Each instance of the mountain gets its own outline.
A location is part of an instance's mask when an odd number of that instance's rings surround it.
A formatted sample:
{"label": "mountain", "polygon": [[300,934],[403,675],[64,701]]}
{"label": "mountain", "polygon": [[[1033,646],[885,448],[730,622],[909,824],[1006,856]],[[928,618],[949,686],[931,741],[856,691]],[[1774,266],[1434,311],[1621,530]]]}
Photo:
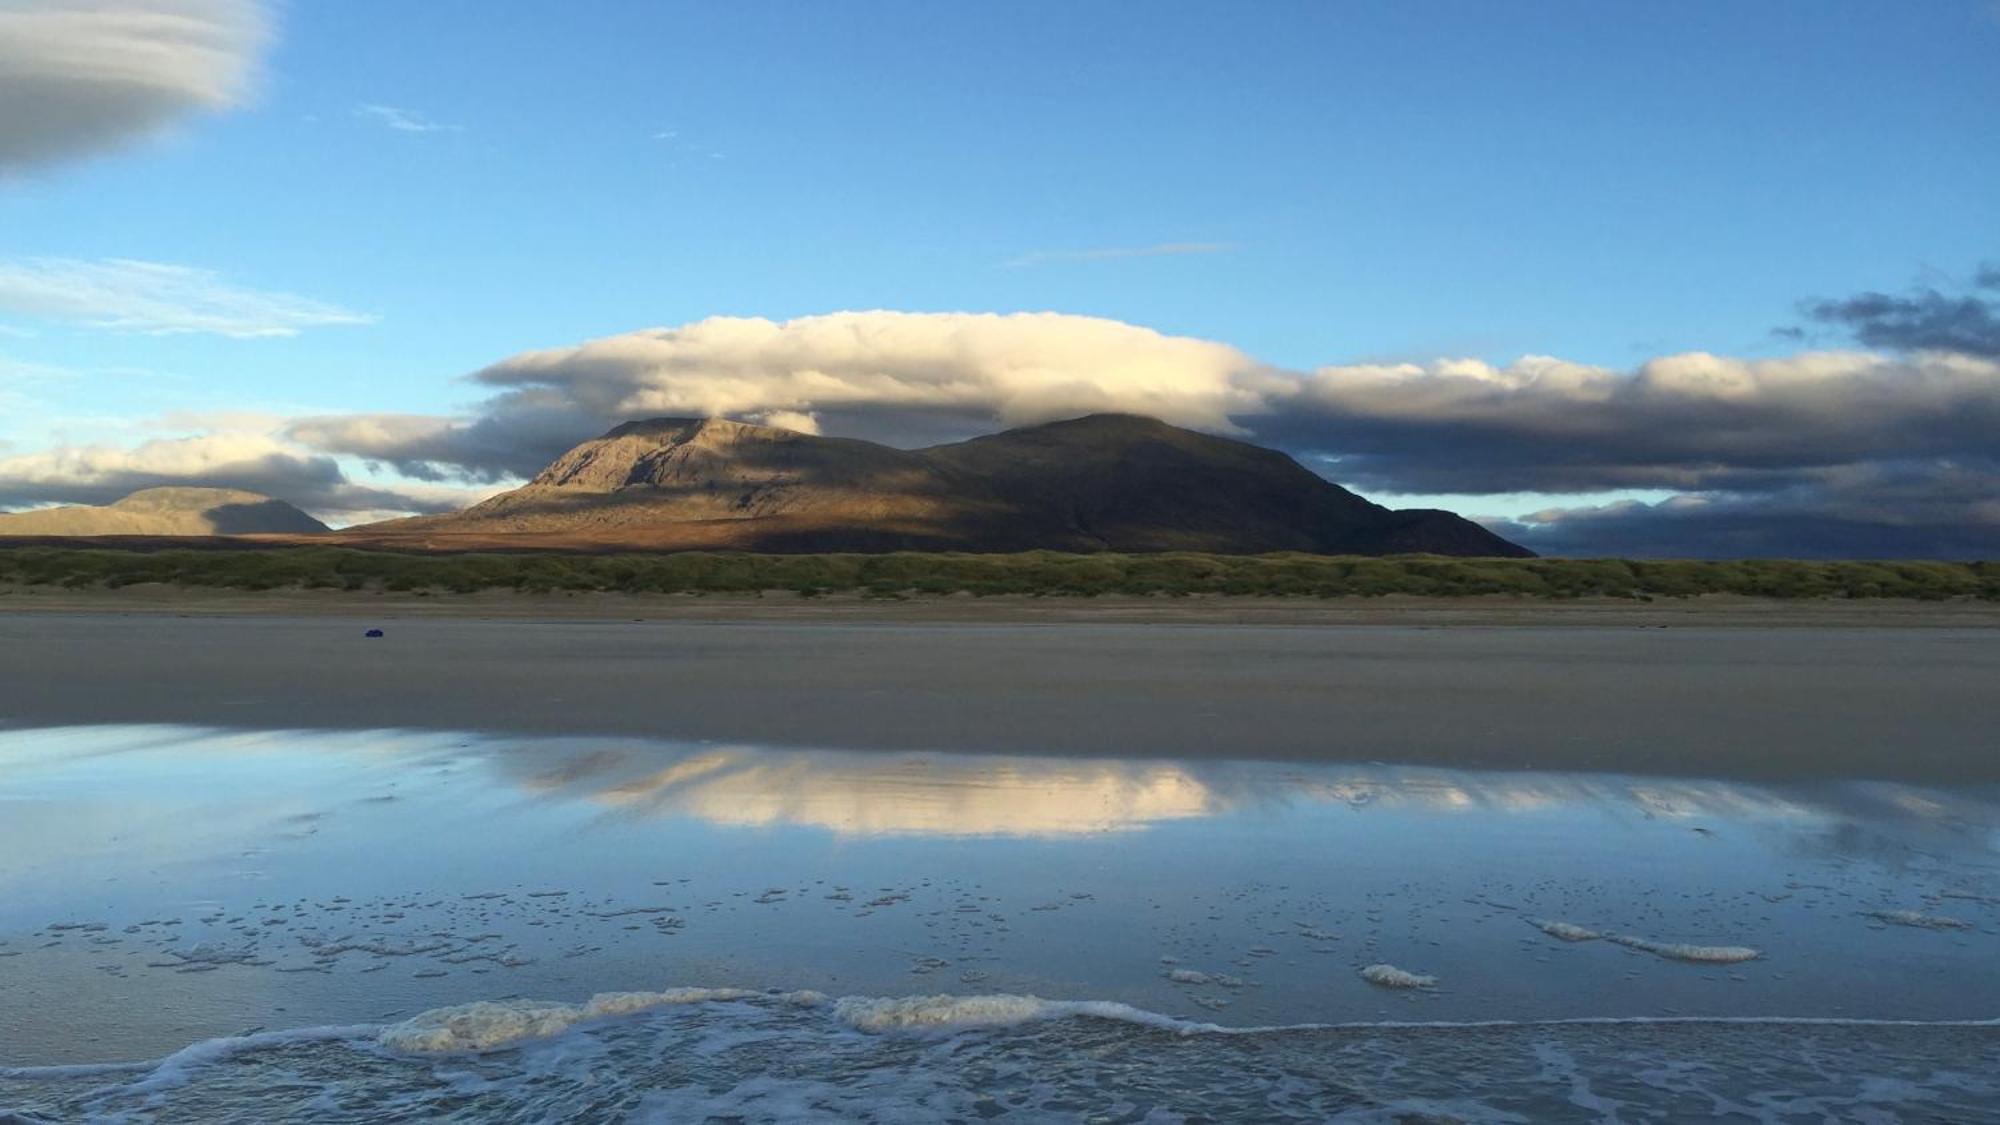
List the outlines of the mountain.
{"label": "mountain", "polygon": [[1530,553],[1447,511],[1385,509],[1325,480],[1280,452],[1131,415],[1100,414],[913,451],[719,419],[666,418],[629,422],[572,449],[523,486],[460,512],[370,525],[344,533],[360,540],[407,546],[581,546],[782,551],[969,550],[1308,552],[1338,554],[1420,553],[1523,556]]}
{"label": "mountain", "polygon": [[0,514],[0,536],[198,536],[320,533],[328,530],[324,524],[290,504],[259,493],[227,489],[187,487],[161,487],[136,491],[107,506],[70,506]]}
{"label": "mountain", "polygon": [[1531,554],[1459,516],[1440,510],[1391,510],[1370,502],[1318,476],[1277,450],[1179,428],[1145,416],[1105,414],[1009,431],[921,451],[932,463],[991,483],[1011,510],[1031,516],[1034,536],[1065,536],[1082,542],[1083,548],[1123,551],[1198,550],[1233,554],[1291,550],[1330,554],[1420,553],[1521,556]]}

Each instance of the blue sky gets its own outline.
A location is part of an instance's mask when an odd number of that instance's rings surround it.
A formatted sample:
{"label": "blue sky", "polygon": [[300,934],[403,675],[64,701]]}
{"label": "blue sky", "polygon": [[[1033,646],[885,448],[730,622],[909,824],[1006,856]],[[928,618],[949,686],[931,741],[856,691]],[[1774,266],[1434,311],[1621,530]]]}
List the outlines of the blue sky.
{"label": "blue sky", "polygon": [[[459,377],[519,352],[724,315],[785,320],[846,310],[1061,312],[1222,343],[1279,369],[1476,357],[1501,368],[1528,354],[1628,372],[1656,357],[1700,350],[1750,361],[1854,344],[1837,321],[1812,324],[1804,341],[1773,336],[1809,300],[1873,291],[1966,290],[2000,248],[2000,10],[1985,0],[1892,3],[1490,4],[558,4],[509,0],[299,0],[274,10],[244,92],[71,159],[24,161],[0,182],[0,260],[138,260],[206,270],[233,290],[290,294],[352,318],[267,337],[119,329],[0,297],[0,365],[82,374],[12,382],[0,456],[198,431],[176,412],[254,411],[285,417],[353,411],[465,416],[492,393]],[[1592,503],[1673,492],[1662,485],[1579,489]],[[1556,492],[1519,487],[1488,504],[1499,515]],[[242,14],[239,0],[152,0],[157,5]]]}

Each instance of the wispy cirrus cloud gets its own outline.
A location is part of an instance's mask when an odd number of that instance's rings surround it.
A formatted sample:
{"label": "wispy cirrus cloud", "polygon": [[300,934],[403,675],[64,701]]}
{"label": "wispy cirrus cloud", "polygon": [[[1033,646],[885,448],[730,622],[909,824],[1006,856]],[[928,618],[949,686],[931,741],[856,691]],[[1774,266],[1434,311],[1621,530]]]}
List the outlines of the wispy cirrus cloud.
{"label": "wispy cirrus cloud", "polygon": [[1105,247],[1074,250],[1034,251],[1006,261],[1003,265],[1009,268],[1020,268],[1050,264],[1092,262],[1140,258],[1231,253],[1241,249],[1240,244],[1232,242],[1170,242],[1136,247]]}
{"label": "wispy cirrus cloud", "polygon": [[9,384],[39,383],[76,378],[79,373],[69,368],[17,359],[0,352],[0,387]]}
{"label": "wispy cirrus cloud", "polygon": [[364,104],[356,107],[354,112],[357,117],[373,122],[394,131],[409,133],[424,133],[457,132],[463,130],[461,126],[437,122],[413,110],[381,104]]}
{"label": "wispy cirrus cloud", "polygon": [[266,6],[256,0],[12,0],[0,4],[0,172],[80,157],[154,135],[189,113],[229,109],[243,103],[254,84],[258,60],[270,36]]}
{"label": "wispy cirrus cloud", "polygon": [[232,284],[215,271],[181,265],[126,259],[26,258],[0,262],[0,311],[106,330],[161,335],[202,333],[237,338],[293,336],[307,328],[374,323],[376,317],[289,293],[257,290]]}

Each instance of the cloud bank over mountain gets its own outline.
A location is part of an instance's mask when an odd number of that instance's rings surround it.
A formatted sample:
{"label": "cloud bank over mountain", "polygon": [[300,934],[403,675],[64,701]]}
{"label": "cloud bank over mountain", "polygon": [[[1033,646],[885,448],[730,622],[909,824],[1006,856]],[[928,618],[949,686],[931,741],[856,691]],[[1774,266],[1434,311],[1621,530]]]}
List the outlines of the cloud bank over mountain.
{"label": "cloud bank over mountain", "polygon": [[[1502,366],[1476,359],[1337,365],[1289,372],[1226,344],[1100,318],[1050,313],[843,312],[784,321],[724,316],[521,353],[465,376],[485,397],[462,416],[357,413],[289,418],[256,435],[150,443],[135,450],[44,451],[0,461],[0,503],[99,498],[143,484],[195,479],[272,493],[339,520],[344,509],[431,511],[532,474],[579,439],[631,418],[709,414],[912,447],[1104,410],[1131,413],[1283,448],[1337,481],[1371,494],[1575,494],[1579,502],[1493,522],[1500,532],[1545,552],[1656,555],[2000,556],[2000,356],[1982,353],[1980,326],[1994,311],[1982,289],[1961,296],[1872,294],[1824,304],[1876,345],[1753,359],[1694,352],[1656,357],[1625,370],[1528,355]],[[1662,503],[1599,499],[1607,494],[1661,490],[1676,494]],[[1961,347],[1887,347],[1884,332],[1915,345],[1955,341]],[[347,468],[359,463],[382,479],[356,484]]]}
{"label": "cloud bank over mountain", "polygon": [[312,448],[385,462],[418,479],[492,479],[529,475],[584,436],[633,417],[715,415],[911,445],[1104,411],[1146,414],[1174,424],[1228,434],[1248,433],[1231,416],[1256,413],[1286,378],[1232,347],[1105,319],[1049,313],[985,314],[874,311],[839,313],[778,322],[757,318],[715,317],[678,327],[651,329],[513,356],[470,375],[471,383],[494,392],[471,418],[459,420],[407,415],[350,415],[300,420],[289,435]]}
{"label": "cloud bank over mountain", "polygon": [[912,445],[1096,411],[1128,411],[1281,447],[1366,493],[1601,493],[1666,488],[1689,496],[1663,504],[1581,505],[1506,523],[1504,530],[1548,551],[1652,554],[1975,554],[2000,552],[2000,517],[1981,497],[2000,494],[2000,359],[1960,350],[1835,350],[1746,359],[1698,352],[1656,357],[1626,371],[1531,355],[1500,367],[1477,359],[1331,366],[1289,373],[1218,342],[1168,335],[1116,321],[1066,315],[852,312],[783,322],[723,317],[520,354],[473,373],[469,381],[493,393],[467,418],[355,414],[298,420],[286,433],[307,448],[380,462],[418,480],[493,481],[530,474],[581,434],[636,416],[719,414]]}
{"label": "cloud bank over mountain", "polygon": [[352,520],[370,515],[453,510],[472,496],[458,489],[427,488],[400,483],[384,487],[354,480],[331,456],[304,450],[269,434],[252,431],[227,431],[196,436],[148,440],[134,447],[74,446],[0,457],[0,509],[52,503],[106,505],[140,489],[191,484],[256,492],[281,498],[313,513],[326,513]]}

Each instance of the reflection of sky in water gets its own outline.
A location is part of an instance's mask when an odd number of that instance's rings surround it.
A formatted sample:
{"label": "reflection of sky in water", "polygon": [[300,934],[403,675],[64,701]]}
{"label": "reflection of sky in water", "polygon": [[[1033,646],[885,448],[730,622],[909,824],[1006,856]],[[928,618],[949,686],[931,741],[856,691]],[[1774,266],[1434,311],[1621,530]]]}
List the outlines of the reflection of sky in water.
{"label": "reflection of sky in water", "polygon": [[[552,996],[691,983],[882,993],[998,990],[1127,1000],[1156,1010],[1239,1023],[1336,1018],[1460,1018],[1673,1013],[1993,1016],[2000,1002],[1990,966],[2000,914],[1993,794],[1876,783],[1782,787],[1610,775],[1482,773],[1376,766],[811,752],[610,740],[520,740],[402,732],[232,732],[129,727],[0,732],[0,988],[19,998],[17,1036],[102,1026],[135,989],[181,1028],[342,1019],[508,993]],[[492,933],[520,954],[520,968],[349,957],[322,976],[304,943],[350,932],[396,938]],[[1755,945],[1766,957],[1730,968],[1681,966],[1605,943],[1565,946],[1524,923],[1535,916],[1666,941]],[[257,948],[270,965],[183,976],[146,962],[200,944]],[[1439,975],[1446,987],[1422,996],[1388,995],[1357,980],[1355,968],[1379,959]],[[1904,909],[1965,917],[1971,929],[1933,933],[1872,922],[1867,911]],[[1242,981],[1239,988],[1186,987],[1163,979],[1162,960]],[[45,930],[59,921],[104,921],[100,933]],[[177,925],[126,933],[123,926],[171,918]]]}

